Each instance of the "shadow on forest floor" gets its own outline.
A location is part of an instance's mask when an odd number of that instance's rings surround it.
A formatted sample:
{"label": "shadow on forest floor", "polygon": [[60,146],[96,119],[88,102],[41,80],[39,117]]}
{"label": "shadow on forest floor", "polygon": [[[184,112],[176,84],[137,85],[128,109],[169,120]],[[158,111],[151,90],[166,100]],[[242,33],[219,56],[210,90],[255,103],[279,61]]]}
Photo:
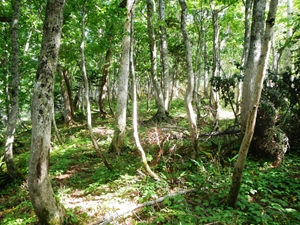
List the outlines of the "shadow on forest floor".
{"label": "shadow on forest floor", "polygon": [[[79,121],[71,128],[60,127],[60,133],[65,143],[63,147],[54,142],[50,162],[50,174],[54,191],[67,210],[69,224],[90,224],[119,210],[131,208],[138,205],[181,190],[189,190],[195,187],[196,191],[166,199],[159,203],[139,209],[115,220],[112,224],[300,224],[300,177],[299,173],[300,159],[294,155],[287,155],[286,160],[280,168],[272,168],[269,163],[254,160],[250,157],[246,166],[239,198],[235,208],[226,207],[223,203],[229,190],[231,179],[233,164],[238,148],[236,137],[212,137],[201,140],[201,150],[196,160],[190,159],[188,154],[191,147],[188,132],[188,125],[186,119],[176,116],[176,124],[154,124],[146,126],[140,125],[140,138],[149,162],[153,161],[159,151],[163,150],[163,154],[152,168],[163,180],[155,181],[145,173],[134,145],[130,125],[128,129],[126,140],[126,148],[119,156],[107,152],[112,136],[113,118],[95,120],[94,131],[101,149],[113,165],[115,170],[108,171],[97,154],[93,149],[85,124]],[[38,224],[29,198],[26,181],[7,184],[0,192],[0,223],[5,225],[26,224]],[[22,151],[16,155],[16,162],[23,174],[27,175],[27,165],[30,147],[26,144]],[[201,132],[210,131],[209,120],[206,120],[207,127],[203,127]],[[232,122],[225,120],[219,123],[226,128]],[[24,136],[23,141],[29,140],[30,134]]]}

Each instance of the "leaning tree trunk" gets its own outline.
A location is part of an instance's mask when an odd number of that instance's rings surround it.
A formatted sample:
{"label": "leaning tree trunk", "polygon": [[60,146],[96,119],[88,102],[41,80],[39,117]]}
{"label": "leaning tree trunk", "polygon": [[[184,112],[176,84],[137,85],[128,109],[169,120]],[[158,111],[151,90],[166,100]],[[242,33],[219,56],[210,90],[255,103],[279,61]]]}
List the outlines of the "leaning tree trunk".
{"label": "leaning tree trunk", "polygon": [[11,68],[11,74],[12,78],[11,87],[11,98],[9,110],[7,130],[7,135],[5,147],[5,160],[7,169],[7,173],[10,178],[13,179],[18,177],[18,173],[14,163],[13,154],[13,146],[15,134],[16,126],[18,118],[18,92],[19,88],[20,78],[18,71],[18,62],[19,64],[18,55],[19,51],[18,42],[18,23],[20,12],[20,0],[13,0],[13,8],[14,10],[12,19],[11,30],[12,53]]}
{"label": "leaning tree trunk", "polygon": [[169,86],[170,82],[169,73],[169,68],[168,49],[167,36],[166,32],[165,17],[165,0],[159,0],[159,6],[158,14],[160,22],[160,31],[161,51],[161,57],[162,67],[163,83],[163,87],[164,103],[165,111],[168,111],[169,99]]}
{"label": "leaning tree trunk", "polygon": [[187,15],[187,5],[185,1],[186,0],[179,0],[182,9],[181,18],[181,28],[183,36],[185,46],[186,58],[186,62],[188,74],[188,83],[185,96],[185,104],[189,121],[191,137],[193,143],[194,151],[194,158],[196,155],[198,147],[197,142],[198,144],[198,137],[196,120],[194,112],[192,105],[193,92],[194,84],[194,74],[192,66],[192,54],[189,35],[188,34],[186,25]]}
{"label": "leaning tree trunk", "polygon": [[[252,98],[253,100],[251,103],[252,107],[247,120],[247,124],[243,140],[241,144],[236,164],[234,170],[232,178],[232,182],[229,194],[227,198],[227,204],[232,207],[235,205],[241,185],[242,177],[243,172],[249,147],[253,136],[258,108],[265,75],[266,68],[268,63],[270,44],[271,37],[273,32],[273,27],[275,22],[278,0],[271,0],[270,4],[269,9],[268,17],[266,21],[266,28],[265,33],[263,39],[263,44],[260,52],[261,52],[256,75],[255,78],[255,84],[256,84]],[[257,13],[256,9],[261,13],[266,9],[262,4],[266,4],[266,0],[261,0],[259,8],[254,7],[253,16]],[[256,0],[254,4],[257,4]],[[255,21],[251,22],[255,24]]]}
{"label": "leaning tree trunk", "polygon": [[86,109],[87,123],[90,137],[94,147],[102,159],[106,167],[110,170],[114,169],[113,168],[104,155],[101,151],[99,147],[96,139],[94,138],[92,126],[92,119],[90,105],[89,92],[89,84],[87,75],[86,71],[85,60],[85,21],[85,16],[86,6],[87,0],[85,0],[84,3],[82,12],[81,31],[81,36],[82,38],[80,47],[81,53],[81,69],[84,85],[84,93],[86,104]]}
{"label": "leaning tree trunk", "polygon": [[126,6],[127,8],[127,19],[124,26],[124,35],[122,43],[122,51],[120,64],[118,88],[117,97],[116,116],[114,132],[113,138],[110,147],[110,151],[115,152],[119,154],[124,146],[124,142],[126,125],[126,111],[127,107],[128,87],[129,68],[130,48],[130,26],[131,12],[134,0],[127,0]]}
{"label": "leaning tree trunk", "polygon": [[158,175],[153,172],[150,167],[147,161],[146,155],[142,146],[139,139],[138,131],[138,127],[137,116],[138,118],[137,111],[137,92],[135,74],[135,70],[133,58],[133,33],[134,29],[133,27],[134,13],[134,9],[132,9],[131,18],[131,30],[130,35],[131,33],[130,53],[130,66],[132,78],[132,87],[133,91],[132,94],[133,112],[132,116],[133,134],[137,148],[141,156],[142,162],[145,168],[145,169],[150,176],[157,180],[159,180],[159,179]]}
{"label": "leaning tree trunk", "polygon": [[264,27],[265,13],[264,15],[266,5],[264,0],[260,0],[255,2],[254,0],[252,21],[250,42],[249,51],[246,63],[245,72],[243,83],[242,91],[241,110],[241,130],[243,134],[246,129],[247,119],[250,112],[252,108],[254,85],[255,85],[254,81],[257,70],[261,52],[262,40],[264,31]]}
{"label": "leaning tree trunk", "polygon": [[147,0],[147,24],[148,28],[149,44],[150,51],[151,69],[151,80],[154,87],[154,96],[158,110],[157,111],[156,116],[157,121],[168,121],[168,117],[166,113],[163,94],[162,90],[157,78],[157,60],[156,62],[157,52],[155,40],[155,36],[153,24],[153,12],[155,12],[155,9],[152,0]]}
{"label": "leaning tree trunk", "polygon": [[53,191],[48,173],[49,171],[49,164],[51,144],[51,124],[53,109],[53,92],[55,79],[54,78],[56,70],[58,54],[60,45],[61,30],[63,21],[63,13],[65,2],[65,0],[47,0],[46,15],[44,23],[42,45],[39,59],[35,85],[34,90],[32,104],[32,132],[31,145],[28,174],[28,183],[31,200],[36,214],[39,220],[40,224],[63,224],[64,222],[65,212],[63,208],[55,197]]}

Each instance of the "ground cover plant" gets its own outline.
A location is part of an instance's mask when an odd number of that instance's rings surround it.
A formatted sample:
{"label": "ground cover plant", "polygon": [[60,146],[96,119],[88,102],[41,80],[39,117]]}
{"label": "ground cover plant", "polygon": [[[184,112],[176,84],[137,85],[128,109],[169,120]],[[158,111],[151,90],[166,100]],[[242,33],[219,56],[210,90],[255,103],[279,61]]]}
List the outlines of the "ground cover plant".
{"label": "ground cover plant", "polygon": [[[200,150],[197,159],[191,159],[188,154],[191,144],[188,135],[188,124],[185,118],[181,100],[176,100],[173,106],[172,123],[155,123],[144,120],[139,122],[140,138],[148,160],[152,168],[162,179],[158,181],[148,176],[144,170],[133,140],[130,126],[128,126],[126,140],[126,148],[119,156],[108,152],[113,130],[113,117],[99,118],[97,112],[93,114],[94,128],[94,133],[101,148],[114,166],[114,171],[109,171],[105,166],[91,144],[83,115],[77,115],[75,122],[70,128],[65,128],[58,117],[57,121],[59,132],[64,144],[59,144],[53,131],[53,138],[50,165],[50,174],[53,188],[57,199],[62,202],[66,209],[68,217],[66,224],[103,224],[107,223],[116,224],[300,224],[300,158],[292,152],[286,154],[284,161],[280,167],[274,168],[271,163],[249,156],[243,176],[243,182],[238,201],[235,208],[228,207],[224,204],[229,190],[234,163],[237,155],[239,144],[238,135],[229,132],[225,135],[215,135],[211,133],[212,127],[212,121],[208,118],[203,117],[200,131],[199,146]],[[27,172],[30,142],[30,130],[20,129],[16,139],[16,164],[24,178],[13,182],[8,181],[5,175],[5,167],[1,161],[0,219],[1,223],[6,225],[27,224],[38,224],[36,216],[29,198],[27,179]],[[220,121],[219,128],[222,132],[232,125],[234,118],[226,118]],[[148,118],[150,114],[142,104],[139,112],[142,118]],[[136,210],[122,214],[130,208]],[[26,127],[30,129],[29,122]]]}

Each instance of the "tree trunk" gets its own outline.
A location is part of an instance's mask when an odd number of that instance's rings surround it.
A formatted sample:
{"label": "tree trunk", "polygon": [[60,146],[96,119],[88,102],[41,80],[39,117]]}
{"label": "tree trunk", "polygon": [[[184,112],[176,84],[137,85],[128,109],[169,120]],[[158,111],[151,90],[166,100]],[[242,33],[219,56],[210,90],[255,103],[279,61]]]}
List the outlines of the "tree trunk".
{"label": "tree trunk", "polygon": [[165,104],[162,90],[157,78],[157,63],[156,59],[157,53],[155,41],[155,36],[153,24],[153,12],[155,12],[155,9],[152,0],[147,0],[147,24],[148,28],[149,44],[150,51],[151,69],[151,79],[154,89],[154,96],[158,110],[155,116],[156,116],[157,121],[168,121],[168,117],[166,113],[165,106]]}
{"label": "tree trunk", "polygon": [[124,34],[122,44],[122,51],[120,63],[118,86],[117,99],[116,114],[116,118],[113,138],[110,147],[110,151],[115,152],[119,154],[124,146],[124,142],[126,125],[126,111],[127,107],[128,87],[129,66],[130,50],[130,21],[131,15],[130,17],[132,7],[135,0],[127,0],[126,6],[127,8],[127,19],[124,26]]}
{"label": "tree trunk", "polygon": [[20,78],[18,71],[18,65],[19,61],[18,56],[19,51],[18,42],[18,22],[21,8],[20,4],[20,0],[13,0],[13,10],[14,10],[12,18],[11,31],[12,52],[11,67],[11,74],[12,78],[11,85],[11,94],[10,92],[11,99],[9,109],[8,121],[7,130],[7,135],[5,147],[5,160],[7,169],[7,173],[9,177],[13,179],[18,177],[18,173],[14,163],[13,154],[13,146],[17,121],[18,119],[18,114],[19,110],[18,97]]}
{"label": "tree trunk", "polygon": [[87,124],[89,132],[90,137],[93,145],[97,152],[99,154],[103,161],[105,165],[109,170],[113,170],[112,166],[101,151],[95,138],[94,138],[92,126],[92,119],[90,105],[89,93],[90,93],[88,77],[87,76],[85,62],[85,19],[84,21],[85,17],[86,6],[87,0],[85,0],[84,3],[82,11],[81,32],[81,36],[82,38],[80,47],[81,53],[81,69],[84,86],[84,95],[86,103],[86,108]]}
{"label": "tree trunk", "polygon": [[160,31],[161,51],[161,58],[162,66],[163,86],[163,95],[165,111],[168,111],[169,95],[169,86],[170,82],[169,73],[169,68],[168,49],[167,36],[166,32],[165,15],[165,0],[159,0],[159,4],[158,6],[159,8],[158,15],[160,22]]}
{"label": "tree trunk", "polygon": [[264,0],[257,0],[259,1],[254,1],[253,10],[251,33],[250,41],[249,52],[246,63],[245,73],[242,90],[241,113],[241,130],[243,134],[246,129],[246,125],[249,112],[252,110],[253,94],[255,82],[254,84],[255,75],[257,74],[257,69],[260,57],[261,51],[262,40],[264,29],[265,13],[264,15],[266,5]]}
{"label": "tree trunk", "polygon": [[[105,117],[107,113],[106,114],[105,105],[105,101],[108,85],[109,72],[110,64],[112,53],[112,47],[109,47],[109,48],[106,53],[105,60],[104,68],[103,70],[103,74],[100,81],[100,88],[99,101],[100,115],[101,117]],[[110,37],[110,42],[112,39],[112,37]]]}
{"label": "tree trunk", "polygon": [[[240,147],[239,154],[235,166],[232,178],[232,182],[229,194],[227,200],[227,204],[233,207],[237,199],[241,184],[244,167],[249,147],[253,136],[255,125],[258,107],[259,103],[265,75],[266,68],[268,63],[270,44],[271,37],[273,32],[273,27],[275,22],[278,0],[271,0],[270,4],[269,9],[268,17],[266,21],[266,29],[264,34],[262,47],[260,50],[261,54],[260,55],[257,71],[254,78],[255,84],[253,95],[252,97],[253,101],[251,102],[252,108],[248,116],[247,120],[247,124],[244,137]],[[253,17],[257,13],[262,13],[265,9],[262,2],[267,3],[263,0],[261,0],[261,7],[257,8],[254,8]],[[254,20],[252,23],[259,22]],[[255,11],[258,10],[259,12]]]}
{"label": "tree trunk", "polygon": [[[212,76],[215,77],[219,76],[219,72],[220,68],[219,63],[219,42],[220,28],[218,24],[218,15],[219,11],[215,10],[212,10],[212,14],[213,32],[213,59]],[[219,94],[216,90],[215,92],[211,86],[210,95],[210,105],[212,109],[212,113],[214,120],[214,130],[218,130],[218,121],[219,117],[218,113],[219,107]]]}
{"label": "tree trunk", "polygon": [[[293,33],[292,23],[293,19],[292,20],[293,8],[293,1],[291,0],[287,0],[287,15],[286,17],[288,22],[287,27],[289,27],[286,33],[286,40],[288,40],[292,37]],[[283,51],[283,65],[282,69],[286,71],[290,69],[288,68],[291,68],[293,64],[292,62],[293,62],[292,58],[292,54],[291,50],[289,46],[286,46]]]}
{"label": "tree trunk", "polygon": [[64,103],[64,122],[66,126],[69,126],[71,123],[72,125],[72,118],[74,113],[72,104],[71,89],[68,75],[68,71],[62,69],[60,64],[58,64],[57,69],[58,73],[60,76],[61,77],[60,82],[61,92],[63,97]]}
{"label": "tree trunk", "polygon": [[30,156],[29,160],[28,181],[29,191],[33,207],[38,218],[39,218],[40,224],[63,224],[65,213],[64,209],[54,196],[54,194],[48,174],[51,144],[51,124],[53,109],[53,102],[54,76],[56,71],[57,61],[60,44],[61,31],[63,20],[63,12],[65,1],[63,0],[47,0],[46,15],[44,23],[42,45],[39,59],[35,85],[34,90],[32,104],[32,132]]}
{"label": "tree trunk", "polygon": [[[244,24],[245,28],[244,35],[244,43],[243,54],[241,62],[241,67],[243,68],[240,73],[244,73],[245,71],[245,66],[248,59],[249,50],[250,42],[250,23],[252,8],[253,0],[246,0],[245,3],[245,17]],[[241,110],[240,107],[242,92],[242,87],[243,83],[241,80],[238,84],[237,90],[236,103],[236,115],[239,115]]]}
{"label": "tree trunk", "polygon": [[197,152],[198,147],[197,142],[198,144],[198,137],[196,120],[194,112],[192,105],[193,92],[194,84],[194,74],[192,66],[192,54],[189,35],[188,34],[186,25],[187,13],[187,6],[185,0],[179,0],[180,5],[182,9],[181,18],[181,28],[185,46],[186,58],[186,62],[188,74],[188,83],[185,95],[185,104],[190,127],[190,132],[193,145],[194,148],[193,157],[195,157]]}
{"label": "tree trunk", "polygon": [[138,119],[137,110],[137,92],[135,74],[135,70],[133,58],[133,34],[134,28],[133,30],[134,11],[134,7],[133,7],[131,15],[131,33],[130,31],[131,36],[131,40],[130,49],[131,49],[130,54],[130,64],[132,79],[132,91],[133,89],[132,96],[133,112],[132,116],[133,134],[136,145],[139,152],[141,156],[142,162],[148,174],[152,177],[157,180],[159,180],[159,179],[158,175],[153,172],[150,167],[147,161],[146,155],[140,142],[138,132],[138,128],[137,117]]}

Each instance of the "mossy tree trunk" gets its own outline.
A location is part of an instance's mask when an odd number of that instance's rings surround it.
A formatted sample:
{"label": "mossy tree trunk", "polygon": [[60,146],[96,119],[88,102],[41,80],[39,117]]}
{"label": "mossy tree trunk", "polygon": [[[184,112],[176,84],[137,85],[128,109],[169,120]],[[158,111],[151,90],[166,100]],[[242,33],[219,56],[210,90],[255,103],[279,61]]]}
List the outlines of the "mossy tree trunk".
{"label": "mossy tree trunk", "polygon": [[[252,108],[248,116],[247,123],[244,136],[240,148],[238,157],[235,166],[232,178],[232,182],[229,194],[227,198],[227,204],[230,206],[234,206],[237,200],[242,180],[242,176],[248,152],[253,135],[255,127],[257,112],[264,80],[267,62],[268,62],[271,37],[273,33],[273,27],[275,23],[276,14],[277,10],[278,0],[271,0],[270,4],[269,9],[268,17],[266,21],[266,29],[264,34],[262,47],[260,52],[260,56],[256,75],[254,79],[255,83],[254,91],[251,99],[253,99],[252,104]],[[261,1],[258,5],[258,1],[255,1],[254,6],[253,17],[255,17],[255,13],[264,13],[265,6],[262,5],[267,3],[265,0],[259,0]],[[252,24],[258,21],[253,20]]]}
{"label": "mossy tree trunk", "polygon": [[65,2],[65,0],[47,0],[46,15],[44,22],[42,46],[39,59],[35,85],[34,90],[32,104],[32,133],[28,175],[28,182],[30,197],[36,214],[39,220],[40,224],[63,224],[65,215],[65,211],[61,204],[55,198],[48,173],[49,173],[49,164],[51,144],[51,124],[53,109],[53,93],[58,54],[60,46],[61,31],[63,20],[63,13]]}

